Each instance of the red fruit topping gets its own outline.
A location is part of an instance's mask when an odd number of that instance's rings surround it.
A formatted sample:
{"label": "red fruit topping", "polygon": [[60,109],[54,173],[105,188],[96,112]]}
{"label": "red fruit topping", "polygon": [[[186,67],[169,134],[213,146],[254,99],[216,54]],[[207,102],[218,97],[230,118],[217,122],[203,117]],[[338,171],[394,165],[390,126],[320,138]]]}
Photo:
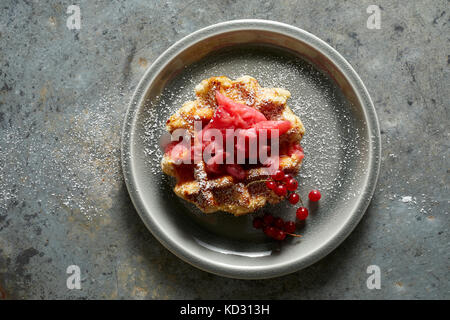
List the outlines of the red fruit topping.
{"label": "red fruit topping", "polygon": [[287,221],[286,223],[285,221],[284,227],[284,231],[287,233],[294,233],[296,229],[296,225],[294,221]]}
{"label": "red fruit topping", "polygon": [[[217,108],[211,121],[204,126],[199,136],[202,141],[200,146],[186,146],[180,142],[174,142],[166,146],[165,150],[174,160],[189,160],[189,155],[193,159],[198,156],[202,155],[204,151],[213,156],[206,163],[205,169],[208,174],[222,174],[227,173],[237,180],[242,180],[246,178],[246,173],[242,166],[237,164],[228,164],[230,155],[223,150],[227,144],[228,146],[231,138],[235,149],[235,154],[244,154],[246,159],[250,159],[252,164],[254,159],[258,159],[258,152],[266,150],[271,150],[269,146],[259,143],[259,135],[263,130],[267,130],[269,139],[274,137],[275,129],[281,135],[290,129],[292,125],[290,121],[268,121],[264,115],[256,109],[241,103],[236,102],[217,91],[216,92]],[[272,182],[267,182],[267,187],[272,190],[278,190],[281,196],[287,193],[281,188],[277,188]],[[209,130],[212,129],[218,129],[222,134],[223,140],[217,140],[217,132]],[[277,179],[277,182],[283,180],[284,174],[281,170]],[[225,129],[240,129],[237,133]],[[258,146],[255,150],[249,146]]]}
{"label": "red fruit topping", "polygon": [[290,174],[285,174],[283,180],[285,182],[289,181],[292,177]]}
{"label": "red fruit topping", "polygon": [[218,174],[220,174],[222,171],[222,166],[220,164],[214,163],[206,163],[205,169],[207,173]]}
{"label": "red fruit topping", "polygon": [[270,214],[265,214],[263,218],[263,221],[266,226],[271,226],[274,221],[274,217]]}
{"label": "red fruit topping", "polygon": [[274,222],[274,226],[277,228],[282,229],[284,226],[284,221],[283,219],[278,217],[279,218],[275,218]]}
{"label": "red fruit topping", "polygon": [[[290,129],[292,125],[290,121],[284,120],[286,121],[261,121],[253,125],[257,132],[264,130],[268,131],[267,132],[267,136],[269,137],[273,137],[280,136],[285,133]],[[278,130],[278,133],[276,134],[275,130]]]}
{"label": "red fruit topping", "polygon": [[263,114],[255,109],[244,104],[238,103],[216,91],[216,99],[219,106],[219,112],[216,111],[215,115],[211,121],[214,125],[215,128],[242,128],[244,129],[249,127],[256,123],[267,120]]}
{"label": "red fruit topping", "polygon": [[286,237],[286,233],[283,231],[279,229],[275,229],[272,234],[272,237],[276,240],[281,241],[285,239]]}
{"label": "red fruit topping", "polygon": [[171,142],[167,144],[164,148],[164,153],[170,153],[175,146],[176,145],[180,142],[176,141],[171,141]]}
{"label": "red fruit topping", "polygon": [[170,158],[176,160],[183,160],[187,159],[190,154],[190,146],[186,146],[186,144],[182,142],[174,141],[167,145],[165,149],[165,153],[169,154]]}
{"label": "red fruit topping", "polygon": [[304,154],[303,149],[300,145],[301,144],[296,144],[289,148],[288,153],[289,156],[292,156],[294,153],[299,159],[303,159],[304,158]]}
{"label": "red fruit topping", "polygon": [[294,193],[293,193],[289,195],[288,200],[290,203],[294,205],[297,204],[300,198],[298,194]]}
{"label": "red fruit topping", "polygon": [[308,216],[308,209],[305,207],[299,207],[296,212],[296,217],[300,220],[305,220]]}
{"label": "red fruit topping", "polygon": [[228,174],[239,180],[242,180],[246,178],[246,173],[244,169],[238,164],[226,164],[225,167]]}
{"label": "red fruit topping", "polygon": [[273,190],[277,187],[276,183],[272,180],[267,180],[266,183],[267,188],[271,190]]}
{"label": "red fruit topping", "polygon": [[297,189],[298,185],[298,184],[297,180],[294,179],[293,178],[289,179],[286,183],[286,186],[289,191],[295,191]]}
{"label": "red fruit topping", "polygon": [[216,129],[225,128],[234,128],[237,124],[234,116],[228,112],[222,107],[218,106],[210,122],[205,128],[207,129],[212,128],[218,128]]}
{"label": "red fruit topping", "polygon": [[256,217],[255,219],[254,217],[253,223],[253,227],[257,229],[260,229],[264,227],[264,223],[262,218],[258,217]]}
{"label": "red fruit topping", "polygon": [[315,189],[311,191],[310,190],[309,196],[309,200],[313,202],[319,201],[321,197],[321,194],[319,190]]}
{"label": "red fruit topping", "polygon": [[287,192],[286,186],[282,185],[278,185],[274,191],[276,195],[280,196],[284,196],[288,193]]}
{"label": "red fruit topping", "polygon": [[212,173],[217,174],[221,173],[223,170],[223,166],[220,164],[218,163],[224,163],[224,153],[222,152],[219,153],[209,159],[205,164],[205,168],[208,173]]}
{"label": "red fruit topping", "polygon": [[[244,104],[238,103],[216,91],[217,108],[212,119],[203,129],[201,134],[204,139],[202,145],[203,150],[209,145],[216,155],[224,150],[217,150],[229,144],[229,140],[233,138],[235,149],[235,154],[244,154],[246,159],[258,159],[258,151],[269,149],[269,147],[264,145],[259,145],[258,140],[259,133],[263,130],[267,130],[268,138],[272,138],[275,129],[278,130],[279,135],[283,134],[291,128],[292,124],[288,121],[268,121],[262,113],[255,109]],[[222,133],[223,137],[223,141],[218,142],[212,141],[210,137],[215,135],[209,129],[219,129]],[[207,165],[211,166],[207,169],[212,173],[222,170],[221,165],[217,166],[212,162]],[[233,175],[232,172],[236,173],[232,168],[230,173],[236,178],[242,179],[240,172]],[[227,133],[226,129],[240,130],[231,134]],[[259,147],[254,150],[250,153],[250,145],[255,145]],[[219,154],[218,158],[222,158]]]}
{"label": "red fruit topping", "polygon": [[279,181],[283,180],[284,176],[284,172],[281,170],[277,170],[273,176],[273,179]]}

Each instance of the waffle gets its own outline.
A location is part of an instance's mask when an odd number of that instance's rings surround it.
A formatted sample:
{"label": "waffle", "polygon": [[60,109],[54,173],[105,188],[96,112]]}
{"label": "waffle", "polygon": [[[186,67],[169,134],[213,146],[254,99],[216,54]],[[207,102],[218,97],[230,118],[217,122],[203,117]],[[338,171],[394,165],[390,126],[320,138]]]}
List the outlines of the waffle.
{"label": "waffle", "polygon": [[[215,95],[216,89],[225,96],[235,101],[254,108],[263,114],[269,120],[288,120],[292,125],[288,132],[279,136],[280,154],[279,168],[286,173],[296,175],[301,165],[303,157],[303,152],[287,152],[294,146],[299,146],[305,130],[301,121],[286,104],[287,100],[290,96],[290,92],[284,89],[276,88],[262,88],[255,79],[249,76],[244,76],[233,81],[223,76],[206,79],[195,87],[196,100],[187,102],[166,121],[166,129],[170,133],[177,129],[184,129],[194,135],[194,120],[200,120],[205,124],[211,120],[217,107]],[[253,212],[269,203],[276,204],[285,198],[277,195],[266,187],[267,172],[264,168],[256,166],[246,169],[246,179],[238,180],[226,173],[219,176],[212,176],[206,171],[204,162],[193,164],[179,164],[166,152],[163,157],[161,164],[163,172],[176,178],[177,181],[173,191],[181,198],[194,204],[205,213],[220,211],[228,212],[237,216]]]}

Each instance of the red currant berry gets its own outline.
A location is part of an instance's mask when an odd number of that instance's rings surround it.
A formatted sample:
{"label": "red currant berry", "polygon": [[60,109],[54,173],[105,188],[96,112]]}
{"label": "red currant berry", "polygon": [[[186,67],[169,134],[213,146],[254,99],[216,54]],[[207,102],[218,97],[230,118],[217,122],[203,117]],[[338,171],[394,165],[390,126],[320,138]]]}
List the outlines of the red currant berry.
{"label": "red currant berry", "polygon": [[284,176],[284,172],[281,170],[277,170],[273,176],[273,179],[277,181],[279,181],[283,180]]}
{"label": "red currant berry", "polygon": [[298,203],[300,198],[298,194],[294,193],[291,193],[288,199],[290,203],[294,205]]}
{"label": "red currant berry", "polygon": [[280,241],[284,240],[286,237],[286,233],[283,231],[279,229],[275,229],[275,230],[272,237],[277,240]]}
{"label": "red currant berry", "polygon": [[285,174],[283,179],[286,183],[288,181],[293,177],[289,174]]}
{"label": "red currant berry", "polygon": [[299,207],[296,212],[296,217],[300,220],[305,220],[308,216],[308,209],[305,207]]}
{"label": "red currant berry", "polygon": [[286,186],[289,191],[295,191],[297,189],[298,185],[298,184],[297,180],[294,179],[293,178],[289,179],[286,183]]}
{"label": "red currant berry", "polygon": [[276,195],[280,196],[284,196],[288,193],[287,192],[286,186],[282,185],[278,185],[274,191]]}
{"label": "red currant berry", "polygon": [[254,228],[259,229],[263,228],[264,224],[264,222],[262,218],[258,217],[257,217],[255,218],[254,218],[253,222],[253,226]]}
{"label": "red currant berry", "polygon": [[275,218],[274,222],[274,226],[277,228],[282,229],[284,226],[284,220],[281,218]]}
{"label": "red currant berry", "polygon": [[265,227],[264,230],[263,230],[266,235],[270,237],[273,237],[277,229],[271,226],[267,226],[269,227]]}
{"label": "red currant berry", "polygon": [[271,190],[274,190],[275,189],[277,185],[276,184],[273,180],[267,180],[266,183],[267,188]]}
{"label": "red currant berry", "polygon": [[319,201],[321,197],[321,194],[319,190],[315,189],[311,191],[310,190],[309,196],[309,200],[313,202]]}
{"label": "red currant berry", "polygon": [[286,233],[294,233],[296,229],[296,225],[294,221],[286,221],[284,225],[284,229]]}
{"label": "red currant berry", "polygon": [[265,214],[263,218],[263,221],[266,226],[269,226],[273,224],[274,218],[271,214]]}

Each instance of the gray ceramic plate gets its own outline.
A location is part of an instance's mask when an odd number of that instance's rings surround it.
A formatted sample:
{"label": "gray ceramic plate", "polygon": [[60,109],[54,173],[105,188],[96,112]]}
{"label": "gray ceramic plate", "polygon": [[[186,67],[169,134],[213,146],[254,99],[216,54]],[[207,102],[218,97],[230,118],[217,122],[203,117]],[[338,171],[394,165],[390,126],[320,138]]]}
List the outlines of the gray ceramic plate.
{"label": "gray ceramic plate", "polygon": [[[282,23],[260,20],[239,20],[217,24],[198,31],[177,42],[160,56],[147,71],[135,91],[124,122],[122,144],[122,161],[124,176],[132,200],[145,225],[163,245],[180,258],[203,270],[228,277],[251,279],[275,277],[296,271],[314,263],[335,249],[357,225],[369,204],[376,182],[379,169],[380,141],[377,117],[367,90],[354,70],[338,52],[310,33]],[[159,145],[167,118],[186,101],[195,99],[194,88],[203,78],[225,75],[233,79],[243,75],[253,75],[264,87],[280,87],[288,89],[293,95],[288,104],[302,120],[306,128],[306,134],[302,142],[305,152],[305,159],[299,176],[301,197],[305,200],[311,187],[320,189],[323,196],[318,206],[311,206],[310,215],[306,223],[299,225],[297,231],[303,238],[291,238],[279,243],[266,238],[261,231],[252,229],[253,214],[237,217],[224,213],[205,215],[193,206],[175,196],[172,190],[174,181],[162,173],[159,164],[162,155]],[[287,219],[295,219],[295,207],[284,203],[265,210]]]}

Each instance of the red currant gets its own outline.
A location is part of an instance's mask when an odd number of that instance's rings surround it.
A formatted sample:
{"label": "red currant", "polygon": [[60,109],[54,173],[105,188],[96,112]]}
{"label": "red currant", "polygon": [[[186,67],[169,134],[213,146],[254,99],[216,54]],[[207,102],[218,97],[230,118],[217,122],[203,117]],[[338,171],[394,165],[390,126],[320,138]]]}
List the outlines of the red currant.
{"label": "red currant", "polygon": [[270,214],[265,214],[263,218],[263,221],[266,226],[268,226],[272,225],[273,221],[274,221],[274,217]]}
{"label": "red currant", "polygon": [[269,227],[265,227],[264,230],[263,230],[266,235],[270,237],[274,237],[273,236],[275,233],[277,229],[271,226],[267,226]]}
{"label": "red currant", "polygon": [[273,176],[273,179],[277,181],[279,181],[283,180],[284,176],[284,172],[281,170],[277,170]]}
{"label": "red currant", "polygon": [[300,198],[298,194],[296,193],[291,193],[288,198],[289,202],[294,205],[297,204]]}
{"label": "red currant", "polygon": [[294,179],[293,178],[289,179],[286,183],[286,186],[289,191],[295,191],[297,189],[298,185],[298,184],[297,180]]}
{"label": "red currant", "polygon": [[285,196],[287,194],[287,190],[286,186],[282,185],[278,185],[274,191],[276,195],[281,196]]}
{"label": "red currant", "polygon": [[308,209],[305,207],[299,207],[296,212],[296,217],[300,220],[305,220],[308,216]]}
{"label": "red currant", "polygon": [[271,190],[274,190],[275,189],[277,185],[276,184],[273,180],[267,180],[266,183],[267,188]]}
{"label": "red currant", "polygon": [[254,228],[259,229],[263,228],[264,224],[264,222],[262,218],[258,217],[257,217],[255,218],[254,218],[253,222],[253,226]]}
{"label": "red currant", "polygon": [[296,225],[294,221],[287,221],[286,223],[285,221],[284,227],[284,231],[287,233],[294,233],[296,229]]}
{"label": "red currant", "polygon": [[277,240],[281,241],[285,239],[286,237],[286,233],[283,231],[279,229],[275,229],[273,232],[273,233],[272,237]]}
{"label": "red currant", "polygon": [[293,177],[289,174],[285,174],[283,179],[286,183],[288,181]]}
{"label": "red currant", "polygon": [[309,196],[309,200],[313,202],[319,201],[321,197],[321,194],[319,190],[315,189],[311,191],[310,190]]}
{"label": "red currant", "polygon": [[284,226],[284,220],[281,218],[275,218],[274,222],[274,226],[277,228],[282,229]]}

